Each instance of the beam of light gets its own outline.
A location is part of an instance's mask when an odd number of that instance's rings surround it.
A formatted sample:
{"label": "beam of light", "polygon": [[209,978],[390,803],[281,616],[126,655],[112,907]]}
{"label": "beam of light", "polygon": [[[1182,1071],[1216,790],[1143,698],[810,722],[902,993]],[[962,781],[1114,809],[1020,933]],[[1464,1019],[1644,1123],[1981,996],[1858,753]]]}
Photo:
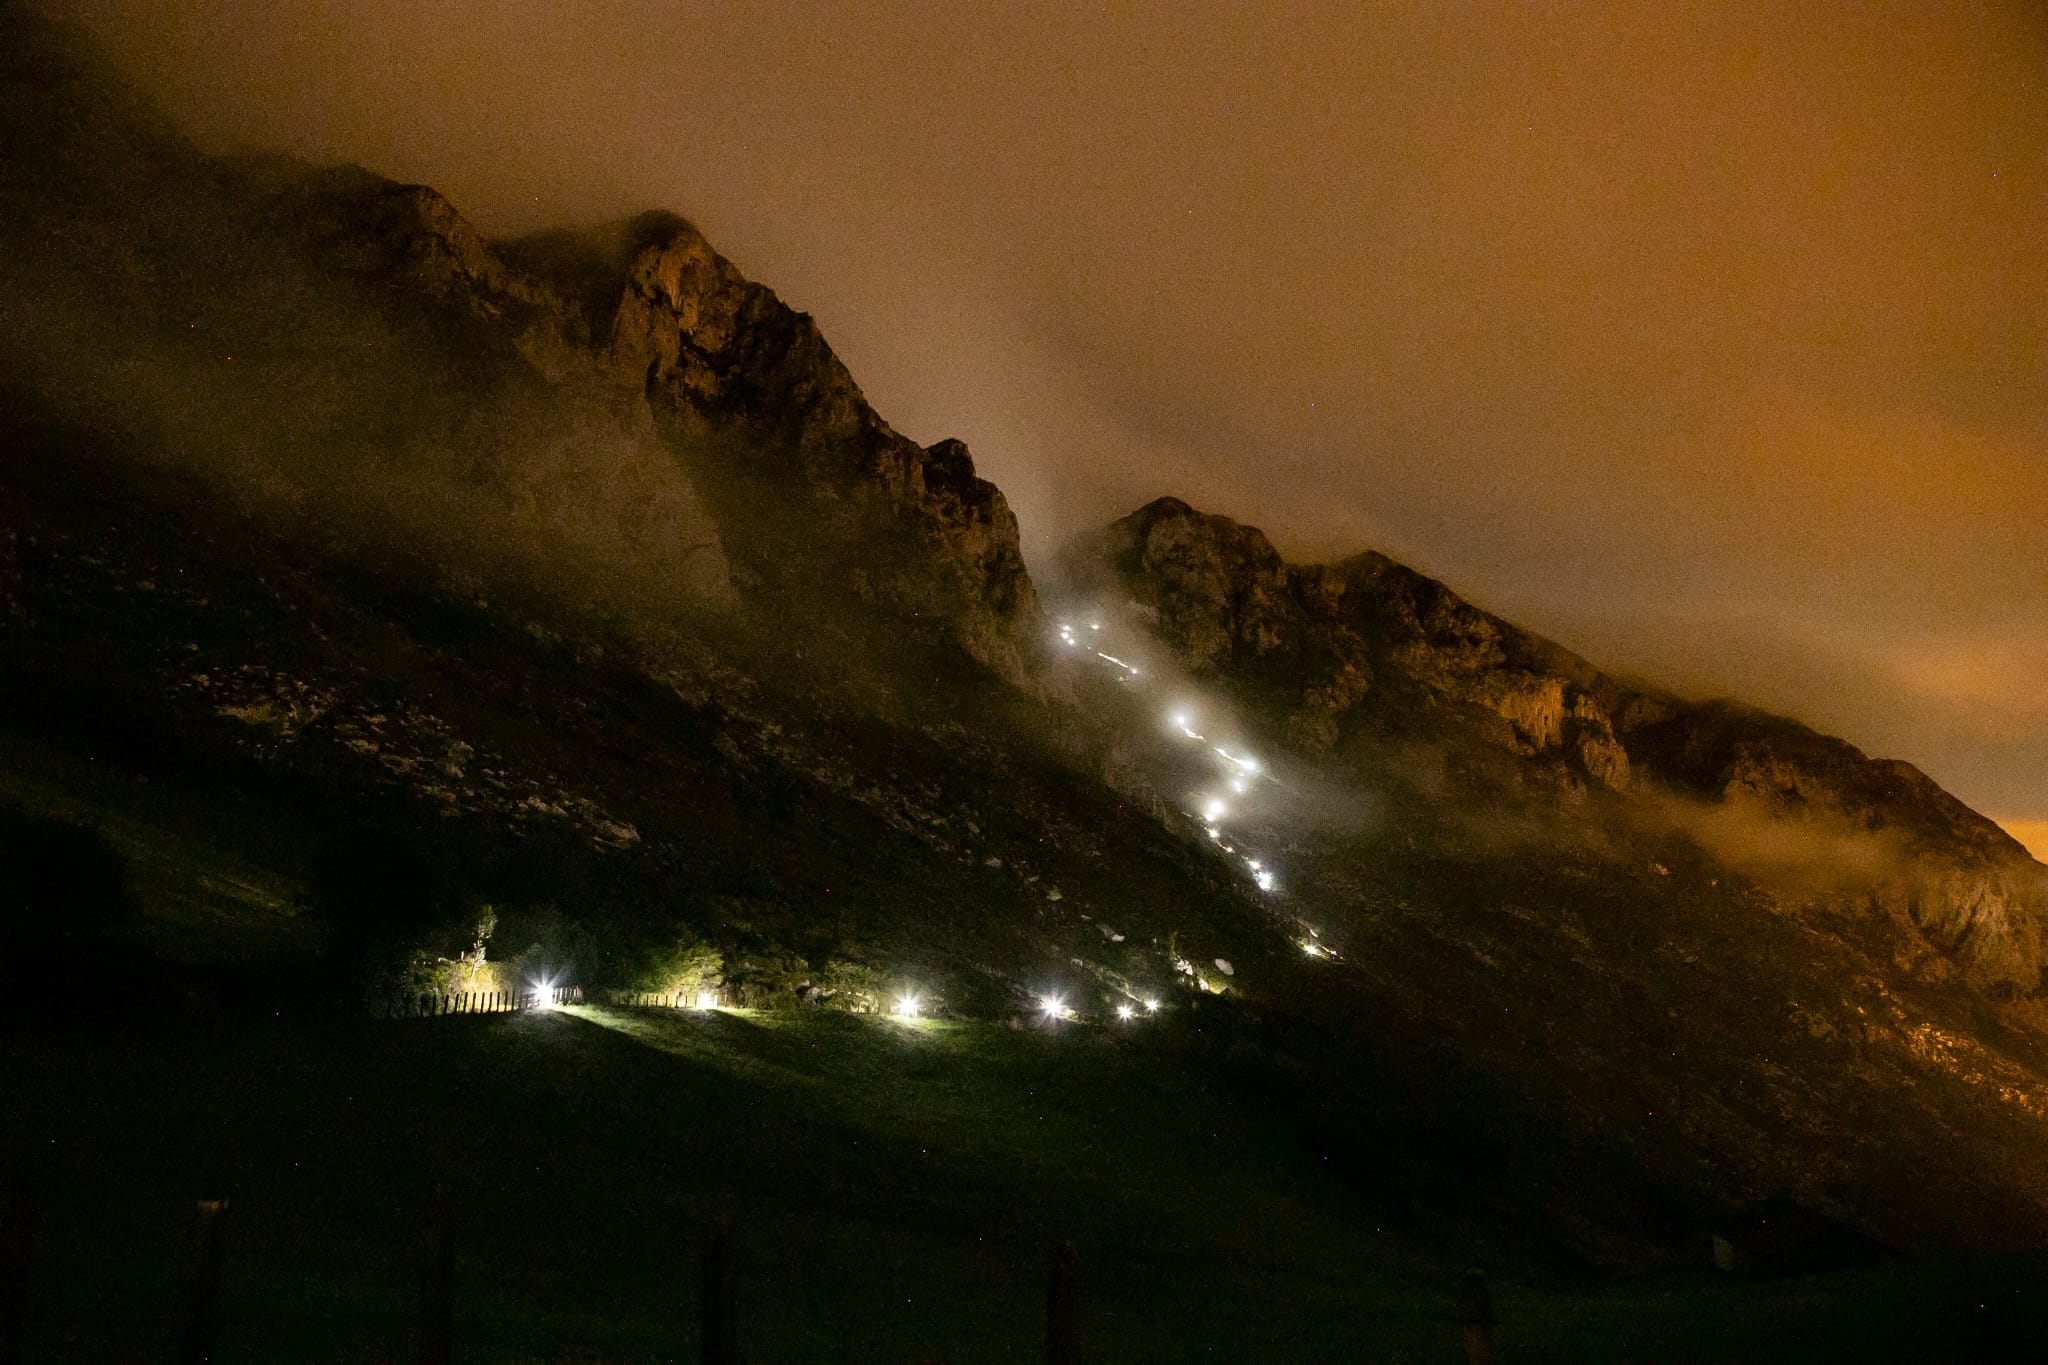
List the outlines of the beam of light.
{"label": "beam of light", "polygon": [[1058,996],[1043,996],[1041,1000],[1041,1010],[1049,1018],[1057,1019],[1063,1017],[1067,1011],[1062,998]]}
{"label": "beam of light", "polygon": [[1268,892],[1275,891],[1277,884],[1277,880],[1274,874],[1268,869],[1256,868],[1253,872],[1254,881],[1261,891]]}
{"label": "beam of light", "polygon": [[1222,836],[1221,829],[1214,825],[1209,825],[1207,828],[1207,835],[1214,841],[1220,843]]}
{"label": "beam of light", "polygon": [[1301,945],[1306,955],[1313,957],[1320,957],[1324,955],[1324,951],[1320,945],[1312,941],[1303,941]]}
{"label": "beam of light", "polygon": [[893,1014],[898,1018],[912,1019],[919,1018],[920,996],[914,992],[896,998]]}
{"label": "beam of light", "polygon": [[698,992],[695,998],[695,1007],[702,1012],[717,1008],[718,998],[715,992],[706,990]]}
{"label": "beam of light", "polygon": [[1160,1007],[1159,1001],[1154,998],[1148,998],[1143,1003],[1148,1013],[1156,1013]]}
{"label": "beam of light", "polygon": [[1122,1004],[1117,1007],[1117,1015],[1120,1020],[1127,1021],[1131,1020],[1134,1016],[1134,1011],[1133,1007],[1127,1004]]}
{"label": "beam of light", "polygon": [[1228,808],[1225,802],[1219,799],[1211,798],[1203,805],[1203,816],[1206,821],[1212,824],[1219,822],[1228,814]]}
{"label": "beam of light", "polygon": [[1238,756],[1232,754],[1221,746],[1212,746],[1213,751],[1227,764],[1231,765],[1246,776],[1256,776],[1260,771],[1259,761],[1251,755]]}
{"label": "beam of light", "polygon": [[545,980],[540,980],[532,983],[536,992],[535,1009],[547,1009],[552,1007],[552,993],[553,983]]}
{"label": "beam of light", "polygon": [[1124,671],[1131,677],[1140,677],[1140,671],[1137,667],[1103,651],[1095,650],[1096,655]]}

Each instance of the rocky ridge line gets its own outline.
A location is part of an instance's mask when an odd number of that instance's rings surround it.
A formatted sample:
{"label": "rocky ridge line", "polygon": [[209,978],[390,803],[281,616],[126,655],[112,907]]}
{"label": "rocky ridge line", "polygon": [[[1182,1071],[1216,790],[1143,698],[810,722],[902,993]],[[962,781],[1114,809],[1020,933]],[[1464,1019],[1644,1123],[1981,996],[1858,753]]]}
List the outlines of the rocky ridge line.
{"label": "rocky ridge line", "polygon": [[1260,530],[1164,497],[1072,544],[1062,572],[1078,590],[1130,604],[1193,677],[1223,685],[1255,712],[1275,717],[1285,741],[1303,754],[1341,758],[1348,742],[1370,734],[1472,741],[1518,758],[1535,780],[1566,792],[1600,790],[1650,800],[1675,796],[1728,812],[1868,836],[1881,866],[1871,893],[1879,910],[1904,922],[1954,963],[1966,983],[1997,996],[2039,995],[2048,964],[2048,871],[2008,835],[1907,763],[1871,759],[1853,746],[1787,719],[1723,701],[1695,702],[1621,683],[1568,650],[1473,606],[1441,583],[1371,551],[1331,564],[1289,564]]}
{"label": "rocky ridge line", "polygon": [[1023,679],[1039,615],[1014,516],[999,488],[976,475],[970,453],[957,439],[920,447],[877,415],[812,320],[744,276],[685,219],[660,211],[582,233],[551,232],[505,243],[488,241],[437,190],[392,182],[355,166],[316,169],[267,159],[227,168],[269,229],[310,251],[325,268],[382,290],[400,306],[414,306],[578,401],[595,401],[658,432],[708,502],[737,582],[758,601],[848,596],[899,625],[939,620],[971,658],[1013,680]]}

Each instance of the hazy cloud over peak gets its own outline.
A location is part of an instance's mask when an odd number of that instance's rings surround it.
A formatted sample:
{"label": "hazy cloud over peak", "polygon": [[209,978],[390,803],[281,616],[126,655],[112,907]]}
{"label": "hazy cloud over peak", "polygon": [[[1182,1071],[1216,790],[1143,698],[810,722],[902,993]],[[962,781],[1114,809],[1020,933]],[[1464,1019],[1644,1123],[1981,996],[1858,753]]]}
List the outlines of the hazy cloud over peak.
{"label": "hazy cloud over peak", "polygon": [[686,6],[651,0],[582,4],[100,0],[71,6],[208,146],[260,143],[434,183],[493,232],[597,219],[656,204],[688,213],[744,269],[814,314],[885,417],[922,441],[959,434],[1018,506],[1035,559],[1058,537],[1164,491],[1259,524],[1296,555],[1382,548],[1602,662],[1696,690],[1731,690],[1917,764],[1993,816],[2048,821],[2048,352],[2048,26],[2037,6],[1616,6],[1570,14],[1512,6]]}

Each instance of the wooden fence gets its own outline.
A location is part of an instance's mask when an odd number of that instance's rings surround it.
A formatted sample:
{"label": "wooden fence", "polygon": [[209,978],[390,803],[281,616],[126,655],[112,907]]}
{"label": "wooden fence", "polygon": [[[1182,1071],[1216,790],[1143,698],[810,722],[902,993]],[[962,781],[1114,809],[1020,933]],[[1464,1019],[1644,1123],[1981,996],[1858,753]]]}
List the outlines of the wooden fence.
{"label": "wooden fence", "polygon": [[[386,1018],[427,1018],[454,1015],[519,1012],[538,1008],[586,1003],[586,994],[580,986],[558,986],[542,989],[454,992],[429,992],[387,999],[377,1013]],[[606,989],[596,992],[608,1005],[625,1008],[706,1009],[719,1007],[722,999],[712,991],[678,991],[658,992]]]}
{"label": "wooden fence", "polygon": [[604,993],[611,1006],[631,1008],[702,1009],[716,1007],[717,999],[713,993],[686,991],[658,992],[611,990]]}
{"label": "wooden fence", "polygon": [[581,987],[555,986],[541,989],[452,992],[428,992],[388,1000],[381,1012],[386,1018],[422,1018],[455,1015],[518,1012],[541,1008],[585,1003]]}
{"label": "wooden fence", "polygon": [[[421,1365],[452,1365],[458,1355],[455,1328],[455,1232],[444,1187],[435,1185],[422,1236],[417,1316],[411,1358]],[[207,1365],[214,1357],[219,1334],[221,1289],[226,1262],[227,1199],[199,1200],[178,1336],[177,1365]],[[713,1221],[699,1243],[698,1356],[699,1365],[738,1365],[743,1358],[743,1325],[738,1313],[738,1239],[729,1216]],[[1053,1245],[1045,1263],[1043,1359],[1050,1365],[1079,1365],[1083,1358],[1081,1261],[1071,1243]],[[1495,1344],[1492,1296],[1484,1276],[1474,1273],[1464,1279],[1458,1323],[1444,1322],[1447,1340],[1454,1325],[1460,1330],[1466,1365],[1500,1365],[1501,1356]],[[0,1314],[0,1362],[9,1362],[13,1323]]]}

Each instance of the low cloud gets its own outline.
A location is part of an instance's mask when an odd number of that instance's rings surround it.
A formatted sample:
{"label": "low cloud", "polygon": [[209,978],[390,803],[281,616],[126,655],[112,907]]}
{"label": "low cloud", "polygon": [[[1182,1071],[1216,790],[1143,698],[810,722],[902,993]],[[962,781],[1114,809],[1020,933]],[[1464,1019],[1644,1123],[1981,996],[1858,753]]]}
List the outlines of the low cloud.
{"label": "low cloud", "polygon": [[[2048,649],[2048,429],[2038,399],[2048,381],[2048,261],[2038,231],[2048,192],[2048,29],[2029,6],[1514,9],[1262,6],[986,11],[936,3],[794,11],[763,4],[683,11],[654,0],[502,4],[463,17],[401,2],[71,3],[211,146],[266,143],[436,184],[493,231],[511,232],[665,205],[691,215],[745,269],[814,315],[884,416],[922,441],[958,434],[1014,500],[1034,554],[1161,491],[1262,526],[1293,556],[1382,549],[1597,659],[1695,692],[1730,689],[1917,764],[1979,805],[2039,809],[2046,734],[1987,744],[1953,722],[1959,706],[2026,714],[2040,689],[2004,669],[1947,677],[1841,663],[1958,629],[2028,659]],[[1716,653],[1690,639],[1700,619],[1758,623]],[[1762,663],[1739,652],[1765,632],[1796,646]]]}

